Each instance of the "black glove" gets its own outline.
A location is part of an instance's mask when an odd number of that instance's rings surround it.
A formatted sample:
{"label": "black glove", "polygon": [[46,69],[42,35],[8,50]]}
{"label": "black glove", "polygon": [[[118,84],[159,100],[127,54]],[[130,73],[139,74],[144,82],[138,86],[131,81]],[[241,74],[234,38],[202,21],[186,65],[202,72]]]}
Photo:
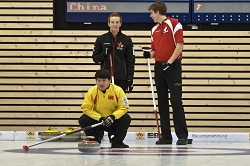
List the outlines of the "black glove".
{"label": "black glove", "polygon": [[103,126],[110,127],[108,126],[112,126],[111,125],[114,121],[115,120],[115,116],[114,115],[110,115],[106,117],[103,123]]}
{"label": "black glove", "polygon": [[127,85],[127,90],[126,88],[127,92],[131,92],[132,91],[134,86],[133,85],[133,80],[128,80]]}
{"label": "black glove", "polygon": [[109,43],[105,44],[104,45],[104,50],[105,48],[104,52],[104,56],[107,57],[107,55],[111,54],[113,50],[113,48],[111,44]]}
{"label": "black glove", "polygon": [[165,63],[167,64],[162,65],[162,68],[164,72],[169,71],[170,71],[171,65],[170,63]]}
{"label": "black glove", "polygon": [[150,52],[151,48],[149,47],[142,47],[143,52],[143,56],[145,59],[150,58]]}

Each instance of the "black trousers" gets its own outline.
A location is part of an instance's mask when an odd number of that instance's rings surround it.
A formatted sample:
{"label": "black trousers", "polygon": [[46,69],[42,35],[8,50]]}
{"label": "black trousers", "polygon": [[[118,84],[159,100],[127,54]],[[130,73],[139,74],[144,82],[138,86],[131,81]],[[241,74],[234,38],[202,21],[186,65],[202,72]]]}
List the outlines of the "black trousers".
{"label": "black trousers", "polygon": [[115,80],[115,85],[119,86],[123,89],[124,93],[126,93],[127,85],[128,87],[127,82],[129,81],[125,80],[115,79],[114,82]]}
{"label": "black trousers", "polygon": [[170,101],[172,106],[173,112],[173,120],[174,124],[175,132],[178,138],[187,138],[188,134],[185,116],[184,109],[182,105],[182,71],[181,62],[179,61],[175,61],[168,70],[164,71],[163,72],[163,67],[161,63],[157,62],[155,64],[155,80],[158,98],[158,107],[160,116],[160,120],[162,133],[162,138],[169,140],[172,140],[169,111],[169,97],[168,90],[169,88],[170,94]]}
{"label": "black trousers", "polygon": [[[131,117],[126,113],[120,118],[115,120],[113,124],[110,127],[98,126],[94,128],[86,130],[85,132],[87,136],[94,136],[97,141],[101,141],[102,138],[104,134],[104,131],[107,131],[109,135],[114,135],[113,140],[112,138],[112,143],[122,143],[126,136],[128,128],[129,128],[131,120]],[[82,128],[98,123],[100,123],[99,122],[95,120],[84,114],[79,118],[79,123],[81,127]]]}

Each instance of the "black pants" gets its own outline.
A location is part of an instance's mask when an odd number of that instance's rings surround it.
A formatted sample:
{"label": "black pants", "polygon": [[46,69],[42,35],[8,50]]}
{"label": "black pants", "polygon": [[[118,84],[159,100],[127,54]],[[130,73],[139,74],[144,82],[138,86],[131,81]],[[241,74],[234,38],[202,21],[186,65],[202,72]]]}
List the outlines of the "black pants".
{"label": "black pants", "polygon": [[123,89],[124,93],[126,93],[127,85],[128,87],[127,82],[129,81],[125,80],[115,79],[114,82],[115,80],[115,85],[119,86]]}
{"label": "black pants", "polygon": [[[129,128],[131,120],[131,117],[126,113],[120,118],[115,120],[113,124],[110,127],[98,126],[94,128],[86,130],[85,132],[87,136],[94,136],[97,141],[101,141],[102,138],[104,134],[104,131],[107,131],[109,135],[114,135],[113,140],[112,138],[112,143],[122,143],[125,138],[127,133],[127,129]],[[80,117],[79,122],[79,123],[81,127],[82,128],[98,123],[100,123],[99,122],[95,120],[84,114]]]}
{"label": "black pants", "polygon": [[160,120],[162,133],[162,138],[169,140],[172,140],[171,130],[170,126],[169,105],[169,101],[168,88],[170,91],[170,100],[173,110],[173,120],[174,124],[175,132],[178,138],[187,138],[188,134],[185,116],[184,110],[182,104],[182,70],[181,63],[182,62],[178,61],[173,63],[169,69],[165,71],[163,71],[163,67],[161,63],[156,62],[155,65],[155,80],[158,98],[158,107],[160,116]]}

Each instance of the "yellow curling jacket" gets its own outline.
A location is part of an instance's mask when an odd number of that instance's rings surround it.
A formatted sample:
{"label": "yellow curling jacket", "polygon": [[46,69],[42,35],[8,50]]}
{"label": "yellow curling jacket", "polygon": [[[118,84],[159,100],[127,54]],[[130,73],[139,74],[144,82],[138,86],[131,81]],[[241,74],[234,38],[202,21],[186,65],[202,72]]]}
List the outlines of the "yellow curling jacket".
{"label": "yellow curling jacket", "polygon": [[121,117],[128,111],[129,105],[127,98],[122,88],[111,83],[109,87],[104,94],[96,85],[90,89],[89,90],[86,94],[83,102],[81,106],[83,113],[92,118],[98,121],[101,117],[106,117],[112,114],[115,116],[115,119],[119,119]]}

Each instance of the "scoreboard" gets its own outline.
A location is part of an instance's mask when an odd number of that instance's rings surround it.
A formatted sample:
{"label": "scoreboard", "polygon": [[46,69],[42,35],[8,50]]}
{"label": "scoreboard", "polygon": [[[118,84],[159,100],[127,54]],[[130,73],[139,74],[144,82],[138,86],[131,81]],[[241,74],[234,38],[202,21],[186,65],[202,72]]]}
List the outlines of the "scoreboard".
{"label": "scoreboard", "polygon": [[[87,23],[96,22],[107,22],[108,15],[113,12],[119,13],[122,17],[123,22],[127,22],[134,23],[132,22],[141,23],[151,23],[154,21],[150,18],[150,14],[147,8],[156,0],[65,0],[65,14],[66,22],[84,22],[82,23],[89,22]],[[191,5],[190,0],[162,0],[162,2],[166,3],[167,7],[167,16],[173,17],[177,19],[182,23],[191,23]]]}
{"label": "scoreboard", "polygon": [[192,21],[194,23],[250,23],[250,1],[248,0],[197,0],[193,0],[193,4]]}
{"label": "scoreboard", "polygon": [[[250,0],[162,0],[167,6],[167,13],[166,15],[177,19],[182,23],[250,23]],[[120,13],[123,19],[123,22],[134,23],[152,23],[153,21],[150,17],[148,7],[157,0],[65,0],[65,14],[66,22],[80,22],[84,23],[99,22],[107,22],[107,18],[110,13],[115,12]]]}

